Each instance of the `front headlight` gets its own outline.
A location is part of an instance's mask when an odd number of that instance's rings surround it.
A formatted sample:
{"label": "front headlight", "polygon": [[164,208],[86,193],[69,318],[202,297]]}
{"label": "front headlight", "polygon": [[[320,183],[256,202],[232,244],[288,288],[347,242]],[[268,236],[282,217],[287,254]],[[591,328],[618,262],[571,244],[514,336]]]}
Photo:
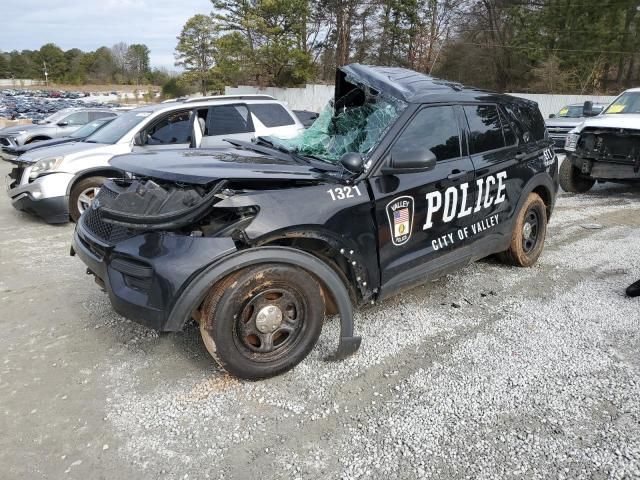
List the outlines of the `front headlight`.
{"label": "front headlight", "polygon": [[34,179],[43,173],[54,170],[60,166],[64,157],[58,157],[46,158],[36,162],[34,166],[33,166],[29,175],[29,179]]}
{"label": "front headlight", "polygon": [[581,136],[577,133],[570,133],[566,136],[565,143],[565,150],[568,151],[575,151],[577,146],[578,141],[580,137]]}

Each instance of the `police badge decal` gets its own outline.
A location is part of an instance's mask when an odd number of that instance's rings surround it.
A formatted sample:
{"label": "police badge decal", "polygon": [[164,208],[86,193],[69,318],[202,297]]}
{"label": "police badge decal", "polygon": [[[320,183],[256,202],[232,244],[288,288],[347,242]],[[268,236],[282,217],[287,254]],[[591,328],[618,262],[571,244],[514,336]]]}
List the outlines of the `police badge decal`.
{"label": "police badge decal", "polygon": [[391,235],[391,239],[394,245],[399,246],[408,242],[411,236],[414,214],[414,199],[410,196],[402,196],[393,200],[387,205],[386,210],[389,222]]}

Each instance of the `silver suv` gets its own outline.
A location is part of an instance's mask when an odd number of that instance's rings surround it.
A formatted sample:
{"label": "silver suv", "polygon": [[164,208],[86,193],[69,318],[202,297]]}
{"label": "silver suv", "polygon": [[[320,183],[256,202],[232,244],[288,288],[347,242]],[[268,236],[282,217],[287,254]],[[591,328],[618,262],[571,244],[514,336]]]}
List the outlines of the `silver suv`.
{"label": "silver suv", "polygon": [[111,117],[115,117],[118,113],[107,109],[91,108],[66,108],[54,113],[37,124],[25,125],[17,125],[0,129],[0,145],[3,151],[5,147],[14,148],[27,144],[43,140],[48,140],[67,136],[86,124],[99,118]]}
{"label": "silver suv", "polygon": [[304,128],[294,113],[283,104],[266,95],[248,95],[244,96],[223,96],[194,98],[141,107],[122,114],[106,126],[82,141],[39,149],[8,161],[16,165],[7,178],[8,194],[15,208],[38,215],[49,223],[61,223],[78,219],[91,202],[106,179],[124,174],[108,163],[112,156],[134,152],[152,153],[159,150],[196,148],[229,147],[224,139],[243,140],[248,141],[257,136],[293,137]]}

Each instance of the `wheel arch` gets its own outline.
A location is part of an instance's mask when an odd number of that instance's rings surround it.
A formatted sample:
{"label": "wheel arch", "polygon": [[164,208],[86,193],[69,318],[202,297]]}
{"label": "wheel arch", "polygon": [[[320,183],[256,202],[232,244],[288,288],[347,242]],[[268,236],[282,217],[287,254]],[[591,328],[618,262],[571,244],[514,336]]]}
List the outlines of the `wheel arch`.
{"label": "wheel arch", "polygon": [[182,291],[167,318],[164,330],[169,331],[180,331],[193,314],[202,304],[210,290],[232,273],[240,269],[264,263],[283,263],[304,269],[318,280],[322,287],[323,291],[330,295],[335,304],[341,323],[339,344],[334,358],[343,358],[355,352],[360,347],[361,337],[354,336],[353,307],[348,288],[341,277],[333,268],[316,256],[308,252],[285,246],[276,246],[270,245],[242,250],[226,256],[209,265],[192,279]]}
{"label": "wheel arch", "polygon": [[35,135],[35,136],[28,138],[24,143],[25,145],[38,141],[50,140],[53,138],[52,137],[45,135]]}
{"label": "wheel arch", "polygon": [[122,171],[118,170],[114,168],[106,167],[95,167],[93,168],[85,169],[75,175],[71,180],[68,185],[66,194],[69,195],[72,189],[78,182],[87,178],[98,176],[111,177],[118,176],[122,176]]}
{"label": "wheel arch", "polygon": [[539,195],[545,204],[547,216],[547,220],[550,218],[554,208],[557,191],[557,182],[554,183],[553,179],[548,174],[541,173],[532,177],[525,185],[522,190],[515,212],[519,211],[530,193],[535,193]]}

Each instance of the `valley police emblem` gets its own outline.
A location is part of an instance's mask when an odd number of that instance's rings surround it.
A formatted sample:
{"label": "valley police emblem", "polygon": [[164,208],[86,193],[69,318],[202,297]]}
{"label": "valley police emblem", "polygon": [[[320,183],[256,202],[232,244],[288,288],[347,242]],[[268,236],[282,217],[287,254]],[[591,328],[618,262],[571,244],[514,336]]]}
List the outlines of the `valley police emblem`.
{"label": "valley police emblem", "polygon": [[412,232],[414,212],[414,199],[410,196],[402,196],[393,200],[387,205],[386,210],[389,222],[391,235],[391,239],[394,245],[399,246],[404,244],[409,241]]}

